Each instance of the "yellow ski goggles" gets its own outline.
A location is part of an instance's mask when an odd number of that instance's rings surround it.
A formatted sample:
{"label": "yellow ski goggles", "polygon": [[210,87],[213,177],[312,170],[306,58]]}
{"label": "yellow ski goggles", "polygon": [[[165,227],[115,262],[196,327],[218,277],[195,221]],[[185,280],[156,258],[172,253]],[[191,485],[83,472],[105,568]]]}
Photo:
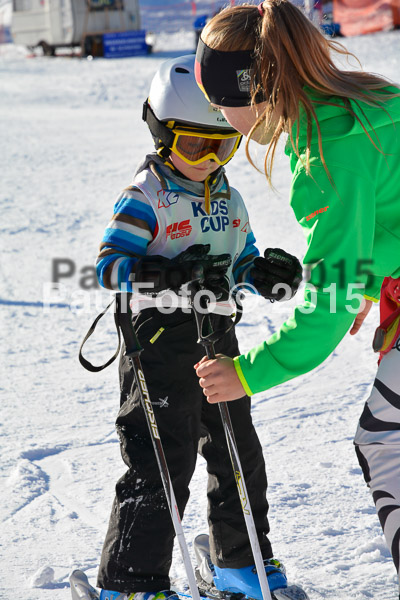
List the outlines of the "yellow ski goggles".
{"label": "yellow ski goggles", "polygon": [[221,166],[226,164],[232,158],[239,146],[242,136],[239,132],[235,132],[228,134],[199,132],[177,128],[173,128],[174,138],[173,144],[171,150],[183,160],[190,165],[197,165],[207,160],[213,160]]}

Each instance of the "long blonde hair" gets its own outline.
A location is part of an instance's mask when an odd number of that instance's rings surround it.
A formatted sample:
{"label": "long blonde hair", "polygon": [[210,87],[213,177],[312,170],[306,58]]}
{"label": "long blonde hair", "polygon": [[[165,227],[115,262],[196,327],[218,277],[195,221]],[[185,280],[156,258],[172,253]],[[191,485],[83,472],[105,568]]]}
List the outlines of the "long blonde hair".
{"label": "long blonde hair", "polygon": [[[299,126],[293,140],[292,129],[303,110],[306,117],[307,129],[306,155],[305,166],[309,174],[309,159],[313,119],[316,125],[320,158],[331,180],[323,155],[321,131],[314,107],[315,103],[344,107],[354,117],[359,121],[370,140],[380,151],[379,142],[372,139],[361,119],[353,111],[349,100],[377,106],[388,99],[398,95],[381,89],[393,84],[384,78],[367,72],[341,70],[332,62],[331,51],[355,58],[345,47],[334,41],[326,39],[301,11],[288,0],[265,0],[260,8],[251,3],[226,8],[210,20],[202,32],[201,37],[205,44],[213,49],[223,51],[252,50],[254,57],[254,69],[252,81],[252,105],[260,88],[269,104],[249,133],[246,145],[246,153],[250,162],[254,165],[249,153],[249,140],[256,129],[261,126],[272,129],[272,136],[265,155],[264,168],[267,179],[270,184],[276,147],[282,132],[288,132],[296,155],[300,158],[299,139]],[[304,85],[318,93],[318,100],[312,101],[305,90]],[[365,120],[373,129],[366,116],[358,105]]]}

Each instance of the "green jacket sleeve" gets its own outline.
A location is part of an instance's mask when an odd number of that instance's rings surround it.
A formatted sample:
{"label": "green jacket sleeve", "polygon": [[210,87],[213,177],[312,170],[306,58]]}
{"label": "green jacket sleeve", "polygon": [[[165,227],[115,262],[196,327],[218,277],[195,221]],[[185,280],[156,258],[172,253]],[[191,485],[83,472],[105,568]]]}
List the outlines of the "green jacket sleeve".
{"label": "green jacket sleeve", "polygon": [[335,183],[334,187],[320,160],[312,159],[311,164],[311,176],[307,176],[301,162],[294,172],[291,193],[291,205],[306,237],[308,246],[304,261],[310,277],[305,289],[303,304],[297,306],[293,314],[270,339],[235,359],[236,371],[247,392],[258,393],[309,371],[325,360],[339,343],[352,324],[358,311],[364,293],[377,298],[383,278],[373,276],[372,256],[375,222],[375,204],[374,183],[366,176],[361,177],[345,165],[329,164],[330,173]]}

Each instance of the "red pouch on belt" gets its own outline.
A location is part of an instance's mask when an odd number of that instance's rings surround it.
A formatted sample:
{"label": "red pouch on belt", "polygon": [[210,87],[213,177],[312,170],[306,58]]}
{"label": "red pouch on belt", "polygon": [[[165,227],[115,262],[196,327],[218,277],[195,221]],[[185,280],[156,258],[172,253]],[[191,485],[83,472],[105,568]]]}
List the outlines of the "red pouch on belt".
{"label": "red pouch on belt", "polygon": [[380,360],[388,352],[392,349],[397,340],[400,335],[400,279],[393,279],[390,277],[386,277],[383,282],[381,290],[380,305],[380,312],[381,322],[380,326],[376,329],[373,341],[373,350],[380,353]]}

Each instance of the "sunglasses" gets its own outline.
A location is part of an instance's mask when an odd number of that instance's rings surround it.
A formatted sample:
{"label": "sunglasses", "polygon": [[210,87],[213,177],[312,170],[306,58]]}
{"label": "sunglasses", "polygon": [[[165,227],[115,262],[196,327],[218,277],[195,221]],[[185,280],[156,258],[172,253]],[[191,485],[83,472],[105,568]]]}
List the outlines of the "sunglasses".
{"label": "sunglasses", "polygon": [[225,164],[232,158],[239,146],[242,136],[239,132],[228,134],[198,132],[177,128],[171,129],[175,136],[171,150],[183,160],[190,165],[196,165],[207,160],[213,160],[221,166]]}

